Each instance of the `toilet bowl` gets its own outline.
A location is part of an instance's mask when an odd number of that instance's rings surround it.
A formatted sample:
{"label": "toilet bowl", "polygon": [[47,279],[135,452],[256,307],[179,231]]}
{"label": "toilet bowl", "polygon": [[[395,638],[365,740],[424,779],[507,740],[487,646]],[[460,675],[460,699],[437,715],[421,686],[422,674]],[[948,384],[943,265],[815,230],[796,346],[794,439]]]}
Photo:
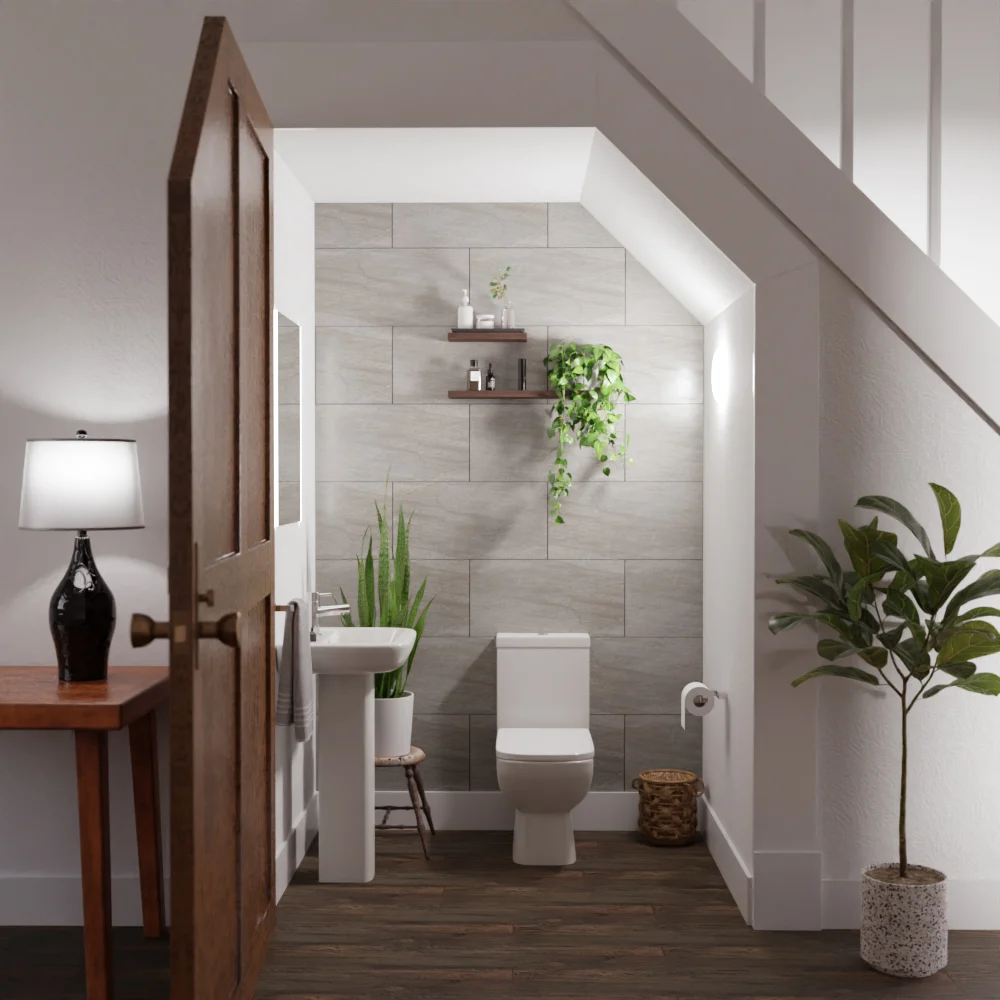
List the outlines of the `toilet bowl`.
{"label": "toilet bowl", "polygon": [[497,638],[497,693],[498,727],[496,746],[498,784],[515,808],[513,859],[517,864],[554,866],[572,864],[577,860],[571,814],[590,789],[594,768],[594,745],[589,729],[589,635],[582,633],[498,633]]}
{"label": "toilet bowl", "polygon": [[506,728],[498,730],[496,746],[498,780],[501,791],[507,794],[515,808],[513,859],[517,864],[554,866],[573,864],[576,860],[575,842],[570,813],[585,797],[590,788],[594,770],[594,745],[589,730],[577,728]]}

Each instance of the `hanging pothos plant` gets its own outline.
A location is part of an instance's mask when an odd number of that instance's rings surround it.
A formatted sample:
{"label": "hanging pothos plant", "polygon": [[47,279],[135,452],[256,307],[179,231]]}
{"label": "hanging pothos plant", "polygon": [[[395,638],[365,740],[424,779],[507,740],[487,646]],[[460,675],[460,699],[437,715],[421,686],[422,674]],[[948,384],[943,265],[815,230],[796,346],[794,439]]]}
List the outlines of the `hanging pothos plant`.
{"label": "hanging pothos plant", "polygon": [[[625,458],[629,436],[620,445],[615,426],[621,418],[620,403],[633,401],[635,397],[623,382],[623,361],[619,354],[605,345],[581,345],[567,343],[552,346],[544,360],[548,372],[549,386],[557,393],[557,400],[550,411],[552,423],[548,430],[548,438],[555,438],[557,443],[554,465],[548,476],[550,513],[557,524],[565,523],[560,513],[561,501],[570,491],[572,479],[564,453],[566,446],[578,441],[580,448],[592,448],[600,463],[608,463]],[[610,464],[604,464],[604,476],[610,476]]]}

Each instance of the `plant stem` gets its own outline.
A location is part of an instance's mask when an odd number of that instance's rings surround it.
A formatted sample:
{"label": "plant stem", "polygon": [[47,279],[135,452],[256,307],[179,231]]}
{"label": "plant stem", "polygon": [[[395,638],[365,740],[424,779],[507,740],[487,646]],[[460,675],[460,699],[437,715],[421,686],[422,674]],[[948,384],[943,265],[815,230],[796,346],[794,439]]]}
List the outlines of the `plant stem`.
{"label": "plant stem", "polygon": [[900,878],[905,878],[907,873],[906,813],[907,785],[907,725],[908,715],[904,685],[904,694],[901,700],[902,706],[902,744],[899,821],[899,872]]}

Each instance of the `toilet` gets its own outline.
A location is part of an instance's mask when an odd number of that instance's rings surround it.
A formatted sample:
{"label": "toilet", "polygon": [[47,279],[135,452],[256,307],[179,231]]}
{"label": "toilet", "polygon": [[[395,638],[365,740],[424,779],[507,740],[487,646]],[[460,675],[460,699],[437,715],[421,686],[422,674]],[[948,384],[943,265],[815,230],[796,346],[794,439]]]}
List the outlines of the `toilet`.
{"label": "toilet", "polygon": [[497,725],[496,750],[498,785],[515,807],[513,861],[520,865],[566,866],[577,861],[571,811],[582,802],[590,788],[594,770],[594,746],[589,727],[589,672],[590,636],[586,633],[498,633],[496,637],[497,657]]}

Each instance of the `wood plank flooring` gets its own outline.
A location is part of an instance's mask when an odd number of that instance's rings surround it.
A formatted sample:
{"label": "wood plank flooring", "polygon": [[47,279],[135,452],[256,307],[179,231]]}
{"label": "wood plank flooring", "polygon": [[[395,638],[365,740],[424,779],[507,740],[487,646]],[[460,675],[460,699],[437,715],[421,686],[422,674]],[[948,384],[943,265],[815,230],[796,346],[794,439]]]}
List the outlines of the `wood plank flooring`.
{"label": "wood plank flooring", "polygon": [[318,885],[315,852],[308,857],[279,905],[277,925],[256,1000],[430,1000],[434,998],[598,998],[713,1000],[1000,1000],[1000,933],[952,934],[950,969],[929,980],[895,980],[871,971],[859,958],[857,932],[757,933],[744,924],[704,844],[674,850],[649,847],[630,834],[579,834],[577,865],[563,870],[524,868],[512,864],[510,833],[439,833],[432,841],[432,860],[425,863],[416,838],[405,835],[379,837],[376,882],[362,886]]}
{"label": "wood plank flooring", "polygon": [[[432,861],[424,862],[416,836],[380,834],[376,882],[362,886],[317,885],[316,850],[312,851],[279,904],[276,930],[256,1000],[404,1000],[517,998],[681,1000],[1000,1000],[1000,933],[953,933],[949,969],[926,981],[895,980],[870,971],[857,956],[857,932],[763,933],[746,928],[703,844],[674,850],[650,848],[628,834],[579,834],[577,866],[563,870],[519,868],[510,861],[510,833],[443,833],[432,839]],[[0,1000],[85,1000],[82,937],[80,928],[0,928]],[[144,941],[140,928],[115,928],[116,1000],[166,1000],[169,994],[169,950],[165,941]]]}

